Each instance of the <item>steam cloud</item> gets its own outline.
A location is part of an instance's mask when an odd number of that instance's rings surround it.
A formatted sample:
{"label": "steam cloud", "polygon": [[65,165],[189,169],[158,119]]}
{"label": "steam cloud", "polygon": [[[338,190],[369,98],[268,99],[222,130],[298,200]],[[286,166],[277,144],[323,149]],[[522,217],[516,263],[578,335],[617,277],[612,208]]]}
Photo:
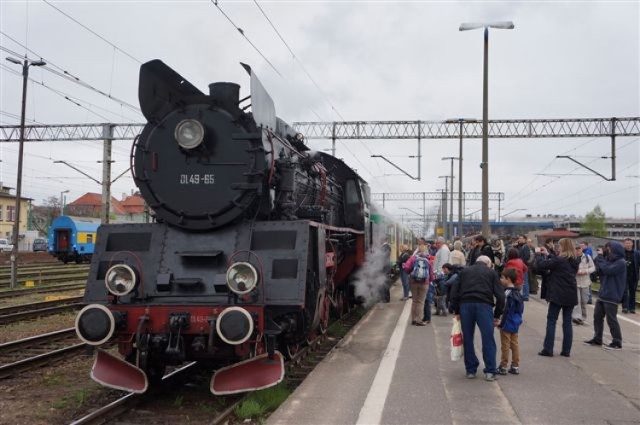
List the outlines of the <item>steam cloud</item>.
{"label": "steam cloud", "polygon": [[381,300],[381,297],[387,277],[383,270],[390,260],[387,253],[382,248],[384,238],[374,241],[373,250],[368,252],[363,267],[357,273],[354,280],[355,292],[355,296],[363,298],[365,306],[369,306]]}

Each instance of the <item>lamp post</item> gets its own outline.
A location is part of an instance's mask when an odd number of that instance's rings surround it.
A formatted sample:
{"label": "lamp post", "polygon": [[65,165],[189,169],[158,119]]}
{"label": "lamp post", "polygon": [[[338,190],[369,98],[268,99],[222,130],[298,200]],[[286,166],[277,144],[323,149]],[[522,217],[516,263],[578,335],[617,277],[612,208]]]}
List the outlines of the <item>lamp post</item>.
{"label": "lamp post", "polygon": [[64,199],[64,194],[70,192],[70,190],[66,190],[61,192],[60,202],[61,204],[61,216],[64,215],[64,208],[65,204]]}
{"label": "lamp post", "polygon": [[636,206],[640,205],[640,202],[636,202],[635,204],[634,202],[634,240],[635,238],[634,245],[634,249],[638,249],[638,229],[637,210]]}
{"label": "lamp post", "polygon": [[454,188],[453,190],[454,184],[454,169],[453,164],[454,160],[460,160],[460,157],[443,157],[442,160],[450,160],[451,164],[450,185],[451,189],[450,190],[450,199],[449,220],[449,224],[450,228],[449,233],[451,239],[453,239],[454,234],[453,215],[453,197]]}
{"label": "lamp post", "polygon": [[448,175],[444,175],[437,178],[445,178],[445,189],[441,192],[443,192],[443,200],[442,213],[443,235],[445,239],[449,239],[449,231],[448,229],[449,225],[447,215],[447,199],[448,195],[447,192],[448,188],[448,184],[450,176]]}
{"label": "lamp post", "polygon": [[18,251],[21,197],[22,174],[24,143],[25,120],[26,110],[26,98],[29,66],[43,66],[47,63],[43,61],[31,61],[25,57],[23,61],[10,57],[6,57],[7,61],[22,66],[23,83],[22,92],[22,104],[21,111],[20,132],[16,192],[16,198],[13,237],[13,245],[11,257],[11,278],[10,287],[14,289],[17,285],[17,259]]}
{"label": "lamp post", "polygon": [[483,132],[482,155],[482,233],[487,238],[490,232],[489,223],[488,181],[489,177],[488,156],[488,42],[489,28],[504,29],[514,29],[514,24],[510,21],[505,22],[479,23],[462,23],[459,28],[459,31],[464,31],[484,28],[484,56],[483,79]]}

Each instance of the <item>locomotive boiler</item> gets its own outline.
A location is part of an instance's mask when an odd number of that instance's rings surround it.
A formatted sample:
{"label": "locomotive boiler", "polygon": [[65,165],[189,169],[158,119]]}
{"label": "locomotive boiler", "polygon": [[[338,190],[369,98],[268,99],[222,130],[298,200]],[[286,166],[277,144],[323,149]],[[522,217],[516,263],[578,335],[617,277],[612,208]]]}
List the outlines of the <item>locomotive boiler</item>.
{"label": "locomotive boiler", "polygon": [[[141,393],[164,372],[165,366],[192,360],[208,362],[217,367],[210,384],[213,394],[226,394],[269,387],[283,380],[284,358],[313,336],[326,330],[331,310],[343,311],[354,296],[347,283],[355,270],[362,265],[369,243],[369,190],[365,181],[342,161],[330,155],[309,150],[302,137],[276,115],[273,101],[249,66],[243,65],[250,77],[250,96],[240,99],[240,85],[227,82],[209,84],[209,93],[203,93],[158,59],[141,65],[138,98],[147,123],[133,144],[131,171],[135,182],[155,218],[155,223],[103,225],[99,228],[85,295],[86,306],[76,317],[76,331],[83,341],[96,347],[96,359],[91,373],[92,379],[111,387]],[[121,356],[112,355],[100,346],[115,342]]]}

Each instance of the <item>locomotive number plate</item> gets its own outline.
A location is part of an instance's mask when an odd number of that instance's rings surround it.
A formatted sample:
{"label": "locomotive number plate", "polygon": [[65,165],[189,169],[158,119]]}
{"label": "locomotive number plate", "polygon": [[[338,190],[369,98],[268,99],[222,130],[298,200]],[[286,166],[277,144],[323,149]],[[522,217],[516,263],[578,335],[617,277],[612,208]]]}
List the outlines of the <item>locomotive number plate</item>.
{"label": "locomotive number plate", "polygon": [[214,174],[180,174],[180,184],[185,185],[196,184],[194,185],[201,184],[214,184],[215,180]]}

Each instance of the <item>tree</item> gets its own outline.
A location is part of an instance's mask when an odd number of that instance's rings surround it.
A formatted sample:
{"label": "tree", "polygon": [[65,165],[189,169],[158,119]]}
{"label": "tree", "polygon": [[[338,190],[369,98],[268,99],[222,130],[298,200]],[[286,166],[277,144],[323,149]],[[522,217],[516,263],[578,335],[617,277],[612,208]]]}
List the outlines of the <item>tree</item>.
{"label": "tree", "polygon": [[605,214],[599,205],[596,205],[593,210],[585,215],[585,219],[582,226],[582,232],[593,235],[593,236],[602,237],[606,236],[607,232],[606,231]]}
{"label": "tree", "polygon": [[48,233],[49,226],[54,219],[60,215],[60,208],[61,206],[60,199],[54,196],[52,196],[42,201],[42,205],[32,207],[31,216],[31,222],[34,229],[45,235]]}

